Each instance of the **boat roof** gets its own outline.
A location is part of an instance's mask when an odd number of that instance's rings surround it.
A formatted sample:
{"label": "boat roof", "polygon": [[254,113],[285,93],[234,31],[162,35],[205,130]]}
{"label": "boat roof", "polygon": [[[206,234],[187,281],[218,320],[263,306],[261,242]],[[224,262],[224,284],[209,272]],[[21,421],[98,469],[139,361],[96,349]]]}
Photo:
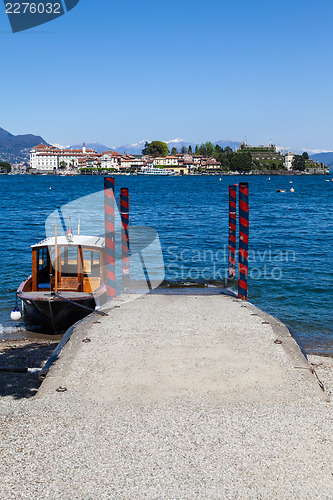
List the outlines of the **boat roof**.
{"label": "boat roof", "polygon": [[[105,245],[105,238],[103,237],[92,236],[80,235],[72,235],[70,241],[65,235],[57,237],[57,245],[62,246],[74,247],[77,246],[90,247],[94,247],[100,249],[104,249]],[[55,246],[55,236],[49,237],[31,246],[31,248],[39,248],[49,246]]]}

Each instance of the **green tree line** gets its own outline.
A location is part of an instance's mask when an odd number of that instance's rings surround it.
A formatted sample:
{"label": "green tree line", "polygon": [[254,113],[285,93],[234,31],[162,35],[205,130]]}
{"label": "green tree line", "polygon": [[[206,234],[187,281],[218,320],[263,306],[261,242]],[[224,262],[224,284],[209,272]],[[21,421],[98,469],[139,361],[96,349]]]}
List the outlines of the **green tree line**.
{"label": "green tree line", "polygon": [[306,170],[305,169],[306,164],[306,160],[309,160],[309,157],[307,152],[305,152],[301,155],[295,155],[292,162],[292,166],[293,170],[302,171]]}
{"label": "green tree line", "polygon": [[11,165],[7,162],[0,161],[0,171],[5,171],[10,172],[11,170]]}
{"label": "green tree line", "polygon": [[209,141],[195,147],[195,151],[194,154],[202,155],[205,157],[212,157],[216,159],[221,165],[221,171],[227,171],[250,172],[252,169],[252,158],[250,152],[245,152],[239,151],[235,152],[228,146],[224,149],[220,146],[218,144],[214,145]]}

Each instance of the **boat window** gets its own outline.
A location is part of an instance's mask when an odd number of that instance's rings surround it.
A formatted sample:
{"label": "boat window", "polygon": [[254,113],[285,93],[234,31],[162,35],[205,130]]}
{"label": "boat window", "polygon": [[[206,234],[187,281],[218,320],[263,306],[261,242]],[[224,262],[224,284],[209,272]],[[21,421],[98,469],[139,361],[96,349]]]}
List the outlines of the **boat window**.
{"label": "boat window", "polygon": [[62,247],[61,252],[61,257],[62,265],[77,265],[77,256],[78,248],[76,247]]}
{"label": "boat window", "polygon": [[75,245],[75,247],[67,247],[67,246],[61,248],[61,269],[62,275],[77,275],[78,265],[78,249]]}
{"label": "boat window", "polygon": [[38,251],[38,271],[40,271],[45,268],[47,267],[48,261],[48,248],[46,247],[42,248],[41,247]]}
{"label": "boat window", "polygon": [[86,249],[87,250],[83,250],[84,268],[84,275],[86,276],[99,277],[100,273],[100,252],[88,250]]}

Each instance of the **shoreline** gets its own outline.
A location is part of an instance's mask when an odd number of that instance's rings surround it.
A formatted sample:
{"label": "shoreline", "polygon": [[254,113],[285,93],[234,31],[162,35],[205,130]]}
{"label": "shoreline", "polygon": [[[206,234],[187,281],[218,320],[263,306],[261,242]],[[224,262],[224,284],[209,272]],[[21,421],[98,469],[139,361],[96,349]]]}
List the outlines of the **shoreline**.
{"label": "shoreline", "polygon": [[[215,176],[265,176],[317,176],[331,176],[332,172],[309,173],[303,172],[279,171],[272,170],[274,171],[257,171],[249,173],[243,172],[228,172],[224,171],[211,173],[207,172],[191,174],[182,174],[167,176],[169,175],[144,174],[145,177],[180,177]],[[15,175],[26,175],[36,177],[70,177],[103,176],[109,175],[122,176],[137,176],[138,172],[131,173],[103,171],[105,172],[76,173],[65,175],[67,174],[44,173],[31,173],[21,172],[1,173],[0,175],[10,176]],[[144,177],[141,174],[140,177]]]}

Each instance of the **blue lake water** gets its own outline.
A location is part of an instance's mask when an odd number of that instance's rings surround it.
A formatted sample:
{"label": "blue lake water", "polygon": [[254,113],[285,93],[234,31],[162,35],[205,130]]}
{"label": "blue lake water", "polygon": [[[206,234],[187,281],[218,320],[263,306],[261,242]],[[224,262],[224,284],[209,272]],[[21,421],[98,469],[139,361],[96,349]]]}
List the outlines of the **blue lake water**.
{"label": "blue lake water", "polygon": [[[320,352],[333,353],[333,331],[332,322],[333,300],[332,288],[333,282],[332,260],[333,232],[333,183],[329,176],[272,176],[270,181],[267,176],[222,176],[220,181],[218,176],[154,177],[150,176],[116,176],[116,192],[122,187],[130,188],[132,226],[152,226],[158,231],[163,251],[167,279],[187,281],[223,280],[227,266],[228,222],[228,184],[249,181],[250,195],[250,252],[249,301],[286,323],[308,352]],[[30,245],[45,237],[45,219],[58,207],[80,197],[103,189],[103,178],[98,176],[77,177],[19,176],[1,175],[0,180],[0,267],[1,275],[0,298],[0,337],[14,336],[24,325],[12,323],[8,316],[13,306],[15,294],[7,290],[15,289],[31,271],[31,256]],[[277,188],[286,189],[286,193],[277,193]],[[290,194],[291,186],[296,190]]]}

